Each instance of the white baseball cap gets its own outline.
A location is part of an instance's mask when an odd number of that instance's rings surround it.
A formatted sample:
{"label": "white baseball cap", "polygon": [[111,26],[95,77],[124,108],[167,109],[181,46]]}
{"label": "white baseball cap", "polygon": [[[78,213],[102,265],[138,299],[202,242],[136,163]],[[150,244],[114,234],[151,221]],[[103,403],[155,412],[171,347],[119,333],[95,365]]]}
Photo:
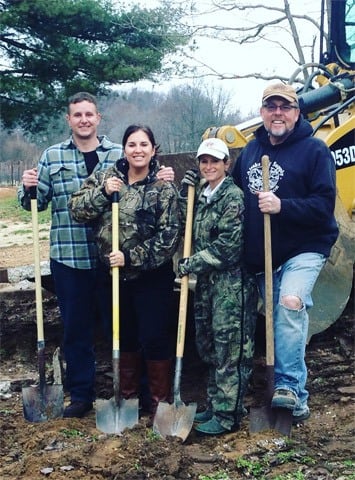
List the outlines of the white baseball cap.
{"label": "white baseball cap", "polygon": [[210,155],[221,160],[225,158],[226,156],[229,157],[229,151],[227,146],[221,139],[217,138],[208,138],[203,141],[200,145],[198,149],[196,157],[198,158],[203,155]]}

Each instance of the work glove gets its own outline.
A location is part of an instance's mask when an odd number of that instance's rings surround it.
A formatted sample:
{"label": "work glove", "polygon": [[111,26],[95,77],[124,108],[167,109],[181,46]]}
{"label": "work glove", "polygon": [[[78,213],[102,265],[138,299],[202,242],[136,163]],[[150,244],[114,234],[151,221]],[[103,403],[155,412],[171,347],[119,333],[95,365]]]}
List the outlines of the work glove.
{"label": "work glove", "polygon": [[178,260],[178,274],[179,278],[183,278],[182,277],[189,274],[190,273],[189,264],[189,258],[183,258]]}
{"label": "work glove", "polygon": [[200,179],[199,173],[197,169],[190,169],[186,171],[184,176],[181,182],[182,184],[189,185],[194,187],[195,185],[199,183]]}

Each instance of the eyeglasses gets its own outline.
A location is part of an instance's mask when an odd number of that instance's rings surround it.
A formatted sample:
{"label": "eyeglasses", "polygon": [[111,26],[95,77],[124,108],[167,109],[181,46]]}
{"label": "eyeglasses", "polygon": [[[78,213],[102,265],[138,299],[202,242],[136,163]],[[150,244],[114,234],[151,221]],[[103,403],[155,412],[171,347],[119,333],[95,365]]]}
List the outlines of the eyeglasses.
{"label": "eyeglasses", "polygon": [[272,113],[277,111],[279,108],[281,112],[287,113],[291,111],[293,109],[298,109],[299,107],[295,105],[291,105],[285,104],[281,105],[269,104],[264,104],[263,106],[267,111]]}

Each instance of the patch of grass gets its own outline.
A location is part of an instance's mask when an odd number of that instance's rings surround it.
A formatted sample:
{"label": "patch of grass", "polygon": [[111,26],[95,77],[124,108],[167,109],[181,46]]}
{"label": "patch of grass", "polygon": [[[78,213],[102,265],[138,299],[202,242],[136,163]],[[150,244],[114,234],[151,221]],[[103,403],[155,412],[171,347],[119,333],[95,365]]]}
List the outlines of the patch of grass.
{"label": "patch of grass", "polygon": [[82,432],[79,430],[74,428],[70,429],[63,428],[59,431],[67,438],[74,438],[85,437],[86,440],[90,442],[94,442],[98,441],[98,435],[96,434],[91,435],[87,435]]}
{"label": "patch of grass", "polygon": [[279,475],[278,475],[272,479],[274,480],[305,480],[305,478],[306,478],[302,472],[298,470],[298,471],[290,473]]}
{"label": "patch of grass", "polygon": [[[235,462],[236,467],[243,476],[244,477],[263,480],[268,472],[276,465],[297,463],[299,464],[312,465],[316,461],[302,452],[291,449],[292,450],[277,453],[276,455],[271,458],[268,455],[257,460],[252,460],[248,458],[242,457],[237,458]],[[305,480],[302,472],[298,470],[289,474],[277,476],[272,480]]]}
{"label": "patch of grass", "polygon": [[314,464],[315,460],[308,456],[294,450],[290,450],[290,451],[283,452],[279,452],[276,456],[276,458],[280,464],[294,461],[298,463],[309,465]]}
{"label": "patch of grass", "polygon": [[236,460],[236,466],[240,472],[250,478],[258,479],[262,477],[265,473],[268,465],[263,461],[252,461],[245,458],[241,457]]}
{"label": "patch of grass", "polygon": [[230,478],[226,472],[219,472],[209,475],[199,475],[198,479],[201,480],[230,480]]}
{"label": "patch of grass", "polygon": [[0,409],[0,415],[8,416],[12,416],[16,413],[15,410],[9,409]]}
{"label": "patch of grass", "polygon": [[161,439],[161,438],[157,433],[152,430],[148,430],[147,433],[147,440],[150,441],[157,441]]}
{"label": "patch of grass", "polygon": [[[9,197],[1,198],[0,196],[0,218],[13,221],[14,222],[31,222],[31,212],[24,210],[19,204],[16,197]],[[43,224],[51,222],[51,213],[50,208],[46,210],[38,213],[38,220],[39,224]]]}
{"label": "patch of grass", "polygon": [[63,435],[69,438],[74,437],[83,437],[84,435],[82,432],[76,429],[62,429],[60,430]]}
{"label": "patch of grass", "polygon": [[33,231],[29,230],[20,229],[13,232],[14,235],[22,235],[31,234],[32,232]]}

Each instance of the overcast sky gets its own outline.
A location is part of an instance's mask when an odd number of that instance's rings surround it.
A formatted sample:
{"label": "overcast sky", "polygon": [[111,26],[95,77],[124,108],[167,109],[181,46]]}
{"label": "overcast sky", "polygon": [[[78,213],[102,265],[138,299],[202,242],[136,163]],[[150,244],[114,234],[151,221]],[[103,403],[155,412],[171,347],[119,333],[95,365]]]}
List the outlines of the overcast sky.
{"label": "overcast sky", "polygon": [[[222,75],[243,75],[255,72],[262,72],[271,75],[290,77],[297,68],[297,64],[290,59],[275,43],[265,41],[241,46],[235,43],[204,38],[196,38],[199,49],[195,54],[196,62],[200,72],[211,73],[207,67],[203,68],[200,64],[204,64]],[[246,12],[224,12],[213,7],[213,3],[219,3],[215,0],[195,0],[196,6],[203,12],[212,12],[189,17],[189,21],[194,25],[217,25],[226,28],[236,26],[262,23],[267,18],[268,12],[263,9],[256,9]],[[216,77],[208,75],[205,81],[215,86],[221,86],[233,95],[233,102],[246,116],[249,112],[258,110],[262,91],[269,81],[251,79],[243,80],[220,80]],[[320,17],[321,0],[289,0],[292,15],[302,15],[306,14],[318,21]],[[315,31],[307,21],[297,21],[297,26],[300,32],[303,45],[310,44]],[[172,83],[168,82],[159,86],[144,81],[135,85],[145,89],[166,90],[170,88]],[[288,32],[283,33],[279,31],[275,39],[289,45],[291,40]],[[283,0],[269,0],[264,4],[284,9],[284,4]],[[140,0],[138,5],[153,8],[160,2],[149,0]],[[315,61],[319,61],[319,39],[316,44],[317,50]],[[245,0],[239,3],[257,4],[257,1]],[[128,0],[131,4],[138,3],[137,0]],[[182,80],[174,82],[177,84],[187,82]],[[179,0],[175,0],[175,5],[179,3]],[[271,17],[276,17],[274,12]],[[310,57],[305,60],[310,61]]]}

